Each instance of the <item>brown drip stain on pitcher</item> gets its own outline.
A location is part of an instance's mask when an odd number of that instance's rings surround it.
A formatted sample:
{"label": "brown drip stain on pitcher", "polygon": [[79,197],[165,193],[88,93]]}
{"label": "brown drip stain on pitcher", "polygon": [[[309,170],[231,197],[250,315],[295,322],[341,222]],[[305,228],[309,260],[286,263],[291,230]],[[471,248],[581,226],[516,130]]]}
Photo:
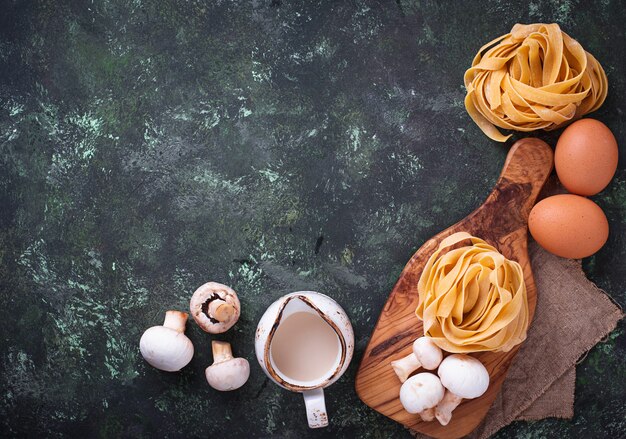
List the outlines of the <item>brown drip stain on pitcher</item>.
{"label": "brown drip stain on pitcher", "polygon": [[[281,307],[269,333],[267,341],[264,347],[264,361],[269,374],[281,385],[293,391],[304,391],[322,387],[336,376],[340,371],[345,361],[346,349],[345,341],[337,325],[331,320],[317,307],[306,297],[301,295],[288,297]],[[309,386],[303,386],[292,384],[284,380],[275,370],[270,359],[270,347],[275,333],[282,320],[284,310],[288,303],[294,299],[299,299],[316,312],[333,330],[337,336],[341,345],[341,355],[339,363],[331,375],[327,377],[321,385]]]}

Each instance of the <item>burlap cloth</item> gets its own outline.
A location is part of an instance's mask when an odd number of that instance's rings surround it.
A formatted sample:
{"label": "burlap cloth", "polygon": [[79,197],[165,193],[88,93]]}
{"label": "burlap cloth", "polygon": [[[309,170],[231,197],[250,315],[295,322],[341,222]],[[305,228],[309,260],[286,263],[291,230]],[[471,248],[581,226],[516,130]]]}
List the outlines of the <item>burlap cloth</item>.
{"label": "burlap cloth", "polygon": [[[536,420],[550,417],[571,418],[573,414],[575,379],[575,366],[579,358],[614,329],[617,323],[623,316],[622,312],[604,292],[586,278],[579,261],[560,258],[547,252],[533,242],[529,242],[529,253],[538,294],[536,310],[528,335],[509,370],[500,392],[482,423],[467,437],[475,439],[487,438],[503,427],[516,420]],[[416,432],[412,432],[417,439],[428,437]]]}

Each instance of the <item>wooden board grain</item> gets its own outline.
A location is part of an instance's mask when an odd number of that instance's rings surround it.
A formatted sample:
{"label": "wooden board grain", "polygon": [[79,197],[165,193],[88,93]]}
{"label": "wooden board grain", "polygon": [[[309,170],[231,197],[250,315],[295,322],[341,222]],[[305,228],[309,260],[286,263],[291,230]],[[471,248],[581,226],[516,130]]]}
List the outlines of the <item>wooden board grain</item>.
{"label": "wooden board grain", "polygon": [[427,260],[444,238],[456,232],[464,231],[481,238],[493,245],[506,257],[519,262],[523,267],[528,296],[530,317],[534,315],[536,303],[536,291],[527,250],[527,222],[529,214],[541,189],[553,168],[553,150],[544,142],[535,138],[527,138],[517,142],[511,147],[496,186],[483,204],[464,219],[430,239],[415,253],[402,272],[381,313],[365,352],[356,377],[356,391],[360,398],[370,407],[410,428],[436,438],[458,438],[466,435],[476,428],[485,416],[500,390],[508,369],[516,354],[519,346],[506,353],[493,353],[487,352],[472,354],[485,365],[490,374],[490,386],[485,394],[475,400],[464,400],[454,412],[451,422],[445,427],[436,422],[423,422],[418,415],[407,413],[403,408],[398,397],[401,384],[390,365],[391,361],[399,359],[409,354],[414,340],[423,335],[422,322],[414,315],[418,304],[417,283]]}

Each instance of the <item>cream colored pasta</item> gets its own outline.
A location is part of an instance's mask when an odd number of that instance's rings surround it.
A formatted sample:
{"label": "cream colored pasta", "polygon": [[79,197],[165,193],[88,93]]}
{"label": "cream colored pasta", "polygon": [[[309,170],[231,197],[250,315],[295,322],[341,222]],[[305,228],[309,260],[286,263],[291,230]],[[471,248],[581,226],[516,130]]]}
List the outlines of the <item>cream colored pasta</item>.
{"label": "cream colored pasta", "polygon": [[[463,353],[483,351],[507,351],[525,340],[529,317],[526,287],[522,267],[516,262],[508,259],[484,241],[464,232],[458,232],[444,239],[426,264],[418,283],[419,305],[415,314],[423,321],[424,335],[429,337],[443,350],[455,353]],[[465,240],[470,240],[472,245],[446,250]]]}
{"label": "cream colored pasta", "polygon": [[489,42],[481,48],[473,60],[472,67],[465,72],[464,81],[467,91],[465,107],[472,118],[485,134],[493,140],[504,142],[511,136],[502,135],[496,127],[519,131],[552,130],[599,108],[605,100],[607,93],[607,76],[598,61],[577,42],[561,30],[558,24],[548,24],[515,24],[510,33]]}

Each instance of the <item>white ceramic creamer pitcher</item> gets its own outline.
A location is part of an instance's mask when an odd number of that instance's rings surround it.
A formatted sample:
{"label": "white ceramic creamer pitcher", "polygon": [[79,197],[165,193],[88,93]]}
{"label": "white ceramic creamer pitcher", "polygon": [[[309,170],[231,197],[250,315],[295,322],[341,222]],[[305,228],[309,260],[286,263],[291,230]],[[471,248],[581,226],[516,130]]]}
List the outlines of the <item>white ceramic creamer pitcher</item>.
{"label": "white ceramic creamer pitcher", "polygon": [[[328,296],[313,291],[300,291],[283,296],[273,303],[266,311],[259,322],[256,333],[255,348],[257,359],[265,373],[277,384],[285,389],[303,394],[306,408],[309,427],[315,428],[328,426],[328,417],[325,405],[323,388],[327,387],[336,381],[345,372],[352,358],[354,347],[354,333],[348,317],[340,305]],[[303,380],[293,368],[287,360],[281,360],[281,352],[292,352],[293,355],[297,355],[298,350],[310,345],[306,343],[299,346],[288,346],[289,335],[284,332],[298,333],[297,322],[325,328],[323,334],[319,333],[318,347],[326,356],[319,375]],[[284,324],[290,316],[292,321]],[[280,327],[285,324],[282,332]],[[308,313],[304,315],[298,313]],[[318,323],[315,319],[320,319]]]}

